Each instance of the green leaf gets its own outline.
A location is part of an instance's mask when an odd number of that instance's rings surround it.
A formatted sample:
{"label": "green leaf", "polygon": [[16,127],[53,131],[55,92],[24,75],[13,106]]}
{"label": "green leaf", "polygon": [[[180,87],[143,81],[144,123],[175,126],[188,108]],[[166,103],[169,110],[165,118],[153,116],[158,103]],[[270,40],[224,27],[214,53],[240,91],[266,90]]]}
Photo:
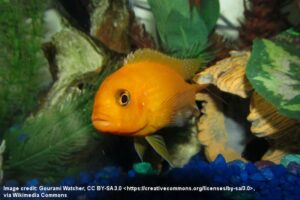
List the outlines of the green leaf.
{"label": "green leaf", "polygon": [[160,32],[164,32],[165,28],[164,27],[168,17],[170,15],[171,11],[175,10],[177,11],[183,16],[187,18],[189,17],[190,13],[188,1],[179,1],[159,0],[148,0],[148,2],[152,9],[152,11],[155,17],[158,28]]}
{"label": "green leaf", "polygon": [[[148,0],[155,18],[159,35],[160,36],[162,48],[168,53],[182,58],[192,58],[199,57],[200,53],[207,47],[208,39],[209,32],[206,26],[206,22],[204,21],[202,16],[196,8],[190,9],[189,1],[182,0],[180,1],[158,0]],[[211,4],[208,4],[209,9]],[[211,17],[206,18],[211,20]],[[207,23],[211,25],[211,22]]]}
{"label": "green leaf", "polygon": [[293,44],[286,45],[288,43],[283,44],[279,42],[274,42],[264,39],[259,39],[254,41],[254,43],[251,57],[247,65],[246,73],[247,77],[257,92],[274,105],[280,113],[291,118],[300,119],[300,49],[293,47]]}
{"label": "green leaf", "polygon": [[208,38],[208,32],[205,23],[202,18],[197,12],[196,9],[193,9],[191,17],[187,18],[182,15],[176,11],[172,11],[169,16],[165,25],[165,32],[162,34],[165,39],[164,47],[167,52],[179,52],[176,54],[180,56],[191,57],[195,55],[187,55],[187,53],[191,48],[195,46],[195,45],[199,47],[199,50],[203,50],[202,46],[206,46]]}
{"label": "green leaf", "polygon": [[203,18],[205,22],[208,32],[211,32],[215,26],[220,14],[220,9],[219,0],[202,0],[199,8],[199,12],[200,14]]}
{"label": "green leaf", "polygon": [[148,0],[149,5],[150,5],[155,18],[158,31],[162,41],[165,42],[165,32],[167,28],[165,26],[167,22],[168,24],[168,18],[170,14],[172,11],[176,11],[180,13],[184,17],[188,18],[190,14],[189,10],[189,6],[187,1],[178,1],[160,0]]}

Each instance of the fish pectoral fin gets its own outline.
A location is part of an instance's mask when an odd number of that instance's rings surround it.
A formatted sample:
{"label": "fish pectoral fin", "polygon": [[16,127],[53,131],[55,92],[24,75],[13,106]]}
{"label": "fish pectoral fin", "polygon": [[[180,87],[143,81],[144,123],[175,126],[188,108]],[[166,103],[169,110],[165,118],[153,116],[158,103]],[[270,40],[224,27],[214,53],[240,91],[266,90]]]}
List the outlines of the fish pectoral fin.
{"label": "fish pectoral fin", "polygon": [[134,140],[134,145],[135,151],[136,151],[138,155],[141,160],[142,161],[143,161],[144,155],[149,145],[146,140],[145,138],[141,137],[135,137]]}
{"label": "fish pectoral fin", "polygon": [[175,166],[173,165],[171,157],[168,151],[164,140],[162,136],[158,135],[150,135],[145,137],[146,140],[155,151],[165,160],[169,163],[171,167]]}

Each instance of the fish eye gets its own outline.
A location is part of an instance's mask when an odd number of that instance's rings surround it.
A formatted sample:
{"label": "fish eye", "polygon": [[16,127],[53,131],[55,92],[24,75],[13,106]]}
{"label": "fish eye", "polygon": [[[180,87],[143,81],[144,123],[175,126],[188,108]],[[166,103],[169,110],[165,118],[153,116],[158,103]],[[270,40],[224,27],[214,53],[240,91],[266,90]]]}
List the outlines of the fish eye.
{"label": "fish eye", "polygon": [[117,99],[119,104],[119,105],[124,106],[128,105],[130,101],[130,95],[128,91],[126,90],[120,90],[118,93]]}

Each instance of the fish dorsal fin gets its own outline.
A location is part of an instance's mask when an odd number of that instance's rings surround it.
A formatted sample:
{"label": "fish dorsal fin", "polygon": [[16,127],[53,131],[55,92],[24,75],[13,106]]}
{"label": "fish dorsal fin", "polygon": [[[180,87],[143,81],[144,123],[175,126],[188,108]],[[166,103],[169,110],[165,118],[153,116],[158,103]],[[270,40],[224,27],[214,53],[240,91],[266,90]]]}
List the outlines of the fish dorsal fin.
{"label": "fish dorsal fin", "polygon": [[135,63],[143,61],[148,61],[155,62],[169,66],[174,69],[186,80],[187,80],[191,79],[200,68],[202,63],[200,59],[178,59],[161,53],[155,50],[149,49],[139,49],[133,53],[129,54],[127,58],[125,59],[125,63],[123,64],[128,64]]}

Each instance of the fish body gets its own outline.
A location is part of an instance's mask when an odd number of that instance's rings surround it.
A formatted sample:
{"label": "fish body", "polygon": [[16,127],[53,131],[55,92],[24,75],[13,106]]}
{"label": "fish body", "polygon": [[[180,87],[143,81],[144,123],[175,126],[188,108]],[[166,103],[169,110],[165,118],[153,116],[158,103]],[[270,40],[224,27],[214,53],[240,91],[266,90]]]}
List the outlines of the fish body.
{"label": "fish body", "polygon": [[96,93],[92,117],[92,121],[95,128],[99,131],[118,135],[141,136],[148,136],[160,129],[167,126],[183,126],[186,120],[190,117],[197,111],[195,107],[195,95],[197,91],[204,87],[199,85],[186,82],[195,72],[202,63],[195,59],[181,60],[170,57],[153,50],[147,49],[143,49],[129,55],[124,64],[121,68],[106,78],[101,85]]}

